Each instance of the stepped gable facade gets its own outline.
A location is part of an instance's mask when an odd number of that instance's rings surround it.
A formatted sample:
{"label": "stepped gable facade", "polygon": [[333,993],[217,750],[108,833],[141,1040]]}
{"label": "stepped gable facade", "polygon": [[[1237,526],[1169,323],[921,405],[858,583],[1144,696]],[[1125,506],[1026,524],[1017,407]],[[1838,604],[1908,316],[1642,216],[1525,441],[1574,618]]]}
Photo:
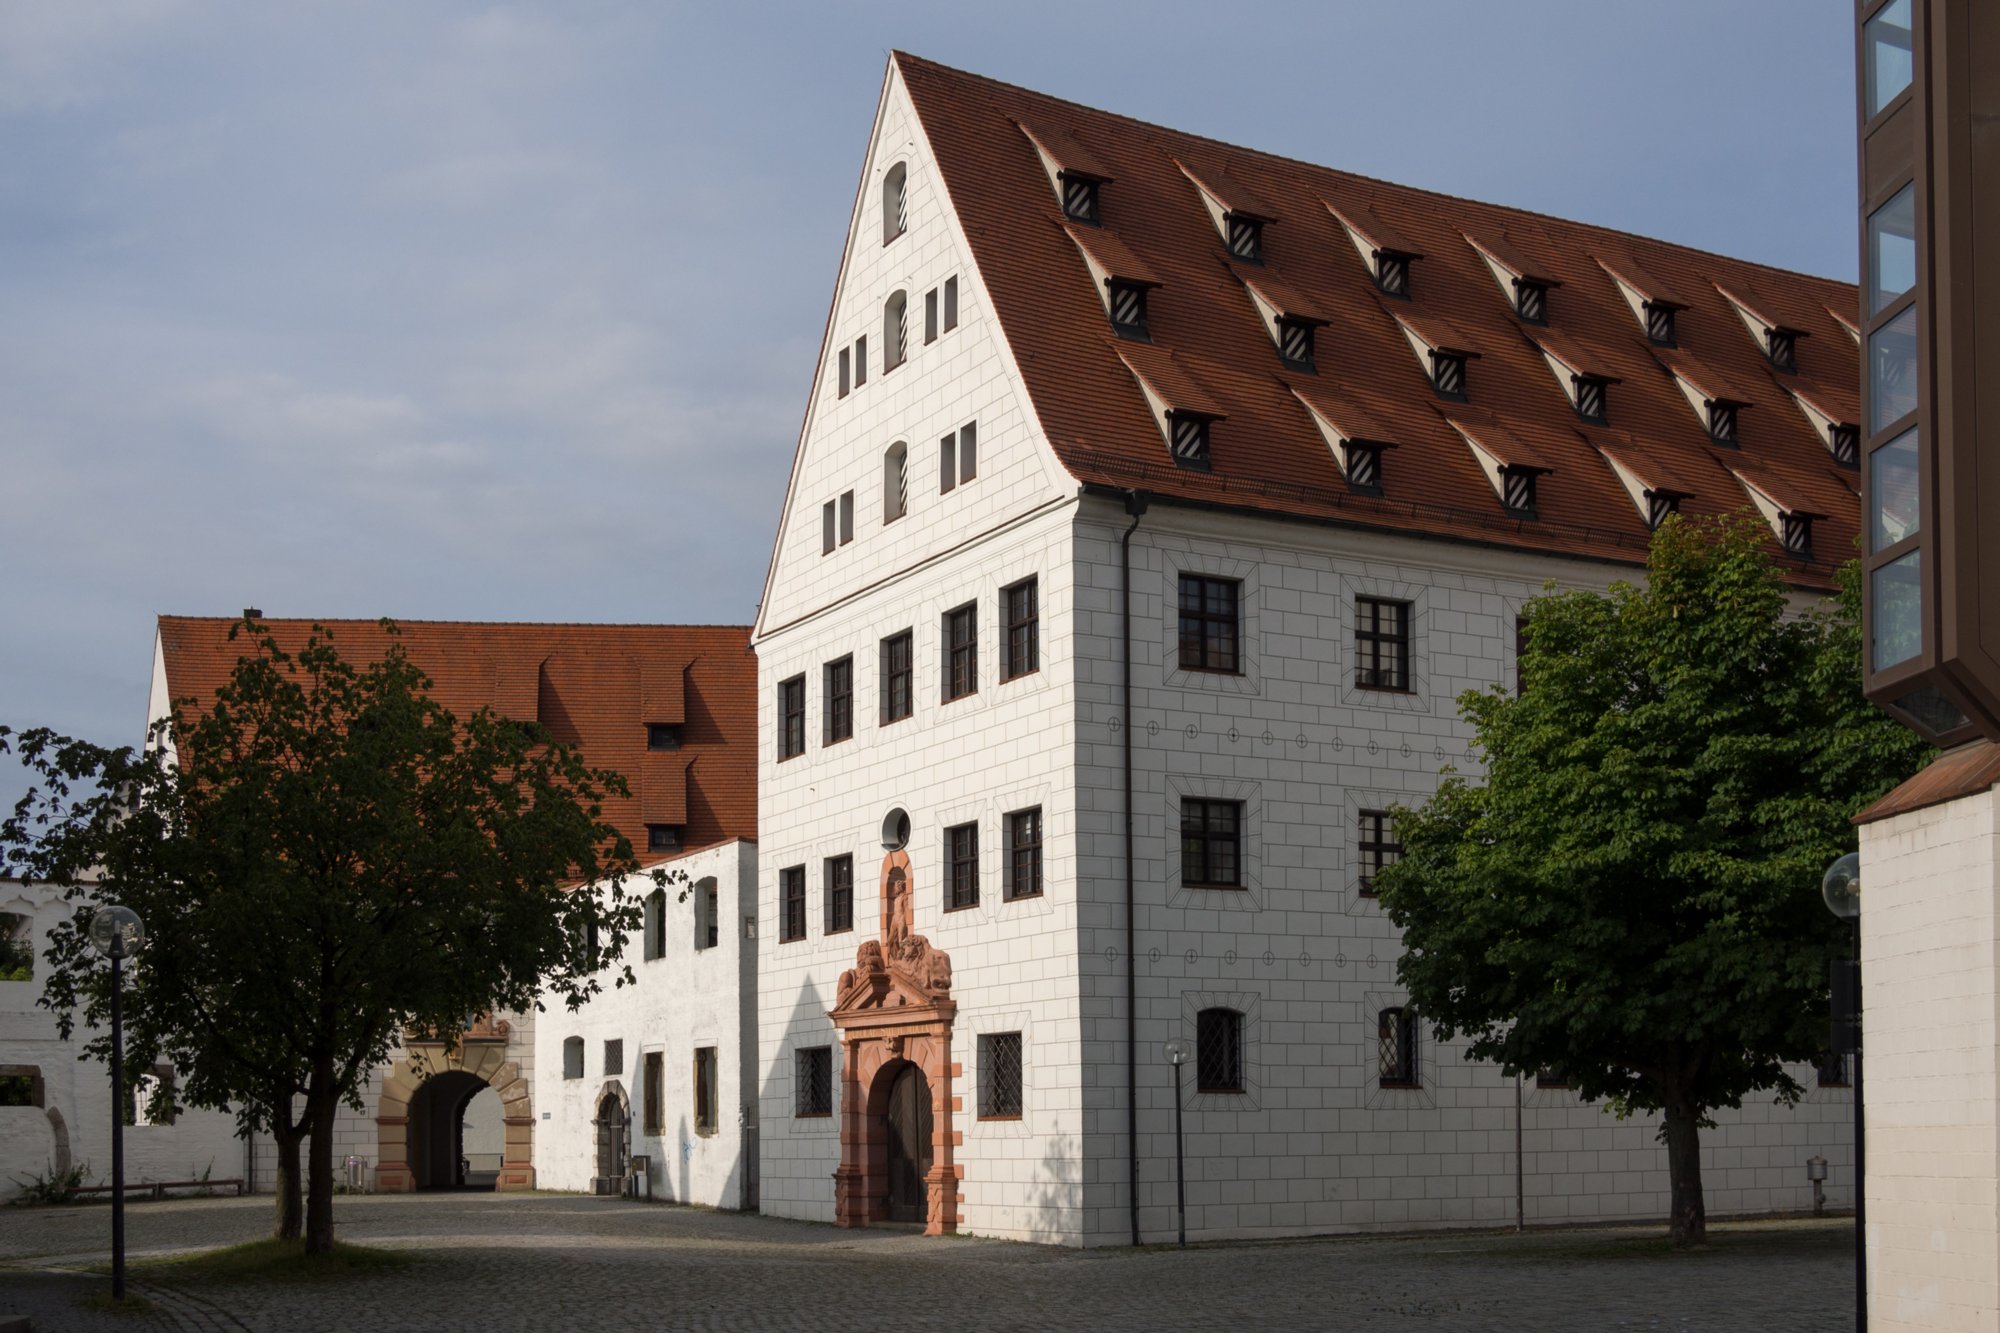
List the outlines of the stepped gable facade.
{"label": "stepped gable facade", "polygon": [[[1479,762],[1455,701],[1464,690],[1512,686],[1521,607],[1547,584],[1602,589],[1643,563],[1651,528],[1670,514],[1754,514],[1803,598],[1828,588],[1856,533],[1854,288],[1631,235],[1358,177],[1151,126],[895,53],[888,63],[759,612],[756,1102],[762,1210],[854,1226],[895,1222],[1075,1245],[1157,1241],[1175,1234],[1175,1096],[1188,1133],[1187,1233],[1200,1238],[1665,1215],[1669,1182],[1653,1124],[1616,1121],[1549,1078],[1521,1089],[1432,1034],[1394,980],[1400,939],[1372,896],[1372,872],[1397,857],[1392,814]],[[1836,1204],[1851,1188],[1851,1100],[1831,1065],[1797,1108],[1745,1105],[1704,1136],[1709,1208],[1718,1215],[1810,1207],[1802,1160],[1827,1157]]]}

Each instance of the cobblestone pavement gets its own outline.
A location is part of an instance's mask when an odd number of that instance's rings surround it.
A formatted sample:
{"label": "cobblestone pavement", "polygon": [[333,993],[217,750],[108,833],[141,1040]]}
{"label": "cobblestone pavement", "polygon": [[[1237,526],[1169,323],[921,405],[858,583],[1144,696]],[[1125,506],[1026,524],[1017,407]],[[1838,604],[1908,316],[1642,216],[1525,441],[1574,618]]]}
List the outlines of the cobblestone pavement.
{"label": "cobblestone pavement", "polygon": [[[1852,1325],[1851,1220],[1713,1225],[1709,1251],[1676,1256],[1657,1243],[1658,1228],[1324,1239],[1172,1249],[1074,1251],[980,1239],[935,1239],[577,1196],[465,1194],[339,1198],[335,1215],[342,1240],[412,1252],[410,1267],[328,1282],[207,1284],[178,1290],[140,1283],[157,1308],[147,1319],[98,1315],[75,1306],[77,1293],[109,1281],[50,1272],[103,1261],[109,1215],[104,1207],[0,1211],[0,1313],[35,1313],[37,1329],[230,1331],[422,1330],[506,1333],[552,1330],[877,1330],[886,1321],[919,1330],[1206,1329],[1225,1323],[1262,1329],[1393,1330],[1637,1330],[1781,1333]],[[251,1240],[268,1233],[268,1199],[149,1202],[128,1210],[128,1251],[134,1258]]]}

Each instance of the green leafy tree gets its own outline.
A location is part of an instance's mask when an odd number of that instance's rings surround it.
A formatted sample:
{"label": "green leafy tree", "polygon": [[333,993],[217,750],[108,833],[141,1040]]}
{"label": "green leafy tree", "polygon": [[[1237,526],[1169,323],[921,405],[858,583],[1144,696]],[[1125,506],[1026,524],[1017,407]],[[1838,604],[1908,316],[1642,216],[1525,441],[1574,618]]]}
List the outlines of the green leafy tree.
{"label": "green leafy tree", "polygon": [[1584,1098],[1604,1100],[1617,1115],[1658,1111],[1671,1174],[1671,1237],[1683,1245],[1705,1238],[1698,1135],[1714,1111],[1763,1090],[1790,1104],[1804,1091],[1784,1066],[1818,1058],[1827,1049],[1826,964],[1848,947],[1849,930],[1822,907],[1816,887],[1825,864],[1856,845],[1849,817],[1920,767],[1929,749],[1861,696],[1858,575],[1850,566],[1834,603],[1797,615],[1758,525],[1740,518],[1699,524],[1670,519],[1654,537],[1645,587],[1618,584],[1607,594],[1555,591],[1529,602],[1518,696],[1498,687],[1460,697],[1486,764],[1483,781],[1449,775],[1428,803],[1396,815],[1403,856],[1376,880],[1382,904],[1405,938],[1398,972],[1417,1009],[1445,1040],[1465,1036],[1469,1055],[1516,1073],[1560,1070]]}
{"label": "green leafy tree", "polygon": [[307,1143],[303,1229],[308,1253],[332,1247],[332,1123],[340,1102],[361,1110],[360,1087],[406,1029],[455,1034],[470,1017],[492,1009],[526,1009],[546,987],[573,1007],[601,988],[600,957],[616,957],[640,920],[642,893],[670,877],[639,874],[631,845],[602,815],[602,801],[626,785],[535,728],[481,710],[461,720],[429,696],[430,682],[395,642],[375,662],[347,662],[322,627],[293,655],[251,619],[231,631],[246,642],[230,677],[206,712],[181,701],[144,749],[106,749],[39,730],[0,736],[37,781],[0,829],[0,860],[10,874],[63,887],[74,913],[53,931],[41,1004],[55,1012],[66,1037],[80,1012],[95,1032],[85,1052],[107,1059],[108,967],[87,945],[88,921],[97,903],[123,902],[146,920],[148,945],[130,966],[125,1008],[131,1074],[165,1057],[181,1071],[179,1102],[234,1111],[243,1127],[270,1130],[281,1150],[277,1234],[300,1234],[300,1142]]}

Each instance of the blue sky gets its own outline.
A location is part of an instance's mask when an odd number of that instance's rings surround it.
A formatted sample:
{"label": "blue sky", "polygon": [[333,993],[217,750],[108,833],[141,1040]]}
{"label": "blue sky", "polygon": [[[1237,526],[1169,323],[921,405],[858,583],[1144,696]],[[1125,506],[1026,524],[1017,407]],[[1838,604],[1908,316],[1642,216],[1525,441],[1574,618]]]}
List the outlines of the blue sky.
{"label": "blue sky", "polygon": [[[44,724],[112,744],[140,739],[155,613],[228,614],[253,604],[273,615],[747,623],[753,616],[887,52],[896,47],[1033,88],[1222,139],[1428,188],[1513,204],[1851,280],[1855,265],[1851,7],[1831,0],[1560,0],[1092,5],[1088,3],[537,4],[0,0],[0,724]],[[0,801],[22,787],[0,766]]]}

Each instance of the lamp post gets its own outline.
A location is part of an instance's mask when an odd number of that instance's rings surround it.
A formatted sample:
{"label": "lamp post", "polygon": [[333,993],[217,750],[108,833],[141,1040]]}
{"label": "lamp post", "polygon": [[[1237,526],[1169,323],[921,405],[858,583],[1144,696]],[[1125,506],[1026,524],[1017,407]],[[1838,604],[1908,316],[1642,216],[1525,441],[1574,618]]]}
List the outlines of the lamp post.
{"label": "lamp post", "polygon": [[1821,890],[1824,903],[1834,915],[1855,925],[1855,958],[1831,962],[1831,1053],[1851,1056],[1855,1127],[1855,1254],[1857,1302],[1856,1327],[1859,1333],[1867,1329],[1867,1292],[1865,1222],[1865,1138],[1863,1076],[1860,939],[1861,883],[1859,853],[1848,853],[1835,860],[1822,875]]}
{"label": "lamp post", "polygon": [[1178,1038],[1165,1043],[1164,1054],[1174,1070],[1174,1107],[1176,1151],[1177,1232],[1179,1246],[1185,1249],[1185,1204],[1181,1069],[1192,1053],[1189,1043]]}
{"label": "lamp post", "polygon": [[137,913],[123,906],[115,905],[100,908],[92,919],[89,936],[93,949],[110,960],[111,976],[112,1181],[112,1258],[113,1300],[122,1301],[125,1295],[123,1138],[124,1088],[121,994],[121,961],[136,955],[145,943],[144,925]]}

